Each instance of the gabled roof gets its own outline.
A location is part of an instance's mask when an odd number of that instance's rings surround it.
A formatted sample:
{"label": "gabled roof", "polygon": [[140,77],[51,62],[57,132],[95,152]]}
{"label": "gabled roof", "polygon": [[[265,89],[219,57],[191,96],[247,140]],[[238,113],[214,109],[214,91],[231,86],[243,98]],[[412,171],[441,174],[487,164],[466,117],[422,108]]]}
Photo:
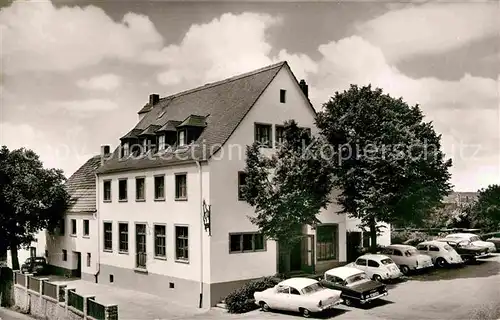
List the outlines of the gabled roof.
{"label": "gabled roof", "polygon": [[174,131],[178,130],[175,128],[183,121],[168,120],[166,124],[161,127],[158,131],[159,132],[170,131]]}
{"label": "gabled roof", "polygon": [[137,139],[139,134],[144,130],[142,129],[136,129],[134,128],[125,135],[119,139],[122,139],[120,140],[127,139]]}
{"label": "gabled roof", "polygon": [[180,127],[188,126],[195,127],[205,127],[206,125],[206,116],[192,115],[190,115],[180,124],[177,126]]}
{"label": "gabled roof", "polygon": [[[195,151],[181,157],[150,157],[119,159],[119,147],[115,151],[113,157],[105,162],[103,166],[99,169],[97,173],[107,173],[156,167],[207,160],[221,148],[278,73],[285,66],[289,69],[287,62],[281,62],[257,70],[176,94],[163,98],[148,111],[139,122],[134,129],[143,131],[151,125],[159,125],[163,129],[168,127],[168,121],[182,121],[193,115],[209,115],[206,119],[206,126],[195,143],[198,147],[191,149]],[[298,91],[300,89],[297,82]]]}
{"label": "gabled roof", "polygon": [[68,211],[73,213],[80,212],[96,212],[96,171],[99,167],[101,163],[101,157],[99,155],[91,158],[84,163],[65,183],[65,188],[70,195],[73,202]]}

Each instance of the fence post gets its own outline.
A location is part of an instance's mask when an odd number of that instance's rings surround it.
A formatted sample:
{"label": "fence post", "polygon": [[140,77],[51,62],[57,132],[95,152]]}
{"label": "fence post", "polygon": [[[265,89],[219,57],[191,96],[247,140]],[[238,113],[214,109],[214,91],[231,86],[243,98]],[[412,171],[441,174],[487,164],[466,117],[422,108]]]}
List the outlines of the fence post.
{"label": "fence post", "polygon": [[17,281],[17,274],[20,273],[20,270],[13,270],[14,280],[14,284],[18,284]]}
{"label": "fence post", "polygon": [[118,320],[118,306],[114,304],[110,305],[106,305],[105,308],[105,320]]}
{"label": "fence post", "polygon": [[30,277],[34,275],[32,274],[27,274],[29,273],[25,274],[25,304],[27,308],[27,310],[30,310],[30,296],[28,292],[29,284]]}
{"label": "fence post", "polygon": [[83,296],[83,301],[84,303],[83,308],[84,316],[84,320],[86,320],[88,316],[88,300],[94,300],[95,298],[95,296],[91,295],[87,295]]}
{"label": "fence post", "polygon": [[75,292],[77,290],[74,288],[65,288],[65,313],[67,317],[68,311],[69,301],[68,297],[69,291],[71,291]]}
{"label": "fence post", "polygon": [[39,278],[40,282],[39,283],[39,288],[40,298],[43,294],[43,292],[44,282],[49,280],[49,278]]}

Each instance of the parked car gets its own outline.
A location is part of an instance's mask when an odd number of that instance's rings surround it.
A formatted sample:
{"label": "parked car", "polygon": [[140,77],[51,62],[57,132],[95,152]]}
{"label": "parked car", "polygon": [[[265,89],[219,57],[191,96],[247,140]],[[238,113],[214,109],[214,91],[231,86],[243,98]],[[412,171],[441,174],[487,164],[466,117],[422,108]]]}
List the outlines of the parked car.
{"label": "parked car", "polygon": [[473,262],[479,258],[483,258],[488,256],[488,249],[483,247],[479,247],[474,245],[468,240],[463,240],[448,238],[444,238],[435,240],[446,243],[450,245],[461,257],[464,262]]}
{"label": "parked car", "polygon": [[365,272],[369,278],[378,281],[394,279],[398,279],[403,275],[392,259],[384,255],[376,254],[366,254],[357,258],[355,262],[347,265],[348,266],[356,268]]}
{"label": "parked car", "polygon": [[494,233],[490,233],[483,235],[483,239],[488,242],[494,243],[497,252],[500,252],[500,232],[496,232]]}
{"label": "parked car", "polygon": [[305,317],[310,317],[312,313],[316,313],[328,309],[332,308],[342,302],[341,295],[341,291],[323,287],[317,280],[297,277],[288,279],[278,283],[275,287],[259,292],[254,293],[255,303],[260,306],[263,311],[267,311],[271,309],[279,310],[300,312]]}
{"label": "parked car", "polygon": [[479,236],[476,235],[471,233],[453,233],[455,234],[450,234],[445,237],[446,239],[461,240],[468,240],[475,246],[487,248],[489,253],[497,252],[496,251],[495,243],[486,241],[482,241]]}
{"label": "parked car", "polygon": [[346,305],[351,305],[354,303],[366,304],[374,300],[388,295],[386,285],[369,279],[365,272],[356,268],[344,266],[344,267],[333,268],[324,273],[324,278],[320,283],[325,287],[336,290],[340,290],[342,292],[341,297]]}
{"label": "parked car", "polygon": [[420,253],[415,247],[408,245],[397,244],[393,244],[385,247],[379,252],[389,257],[396,263],[403,274],[407,275],[410,271],[415,270],[419,270],[429,268],[434,266],[432,259],[430,256]]}
{"label": "parked car", "polygon": [[431,241],[425,241],[417,245],[416,247],[419,252],[431,256],[433,262],[436,266],[440,267],[444,267],[450,265],[458,265],[463,264],[463,261],[459,254],[449,245],[443,242],[433,240]]}
{"label": "parked car", "polygon": [[21,272],[24,273],[31,273],[37,275],[45,274],[47,271],[47,266],[46,259],[43,257],[30,257],[25,260],[21,267]]}

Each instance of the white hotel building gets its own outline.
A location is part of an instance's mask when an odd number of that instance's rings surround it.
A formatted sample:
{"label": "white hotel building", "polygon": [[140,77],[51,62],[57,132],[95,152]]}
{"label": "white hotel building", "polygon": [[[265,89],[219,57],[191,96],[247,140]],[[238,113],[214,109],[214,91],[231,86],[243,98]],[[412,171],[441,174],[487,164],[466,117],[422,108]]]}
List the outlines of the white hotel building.
{"label": "white hotel building", "polygon": [[[49,258],[49,263],[72,270],[79,268],[83,278],[101,283],[153,293],[188,305],[199,305],[201,296],[204,307],[214,305],[231,291],[250,279],[273,275],[279,272],[283,264],[277,244],[262,237],[247,216],[253,214],[253,208],[239,198],[239,188],[244,182],[245,148],[256,140],[267,142],[270,152],[281,138],[281,127],[286,120],[295,119],[301,127],[310,128],[313,134],[317,131],[314,124],[315,111],[308,99],[308,89],[304,81],[298,82],[286,61],[251,72],[160,99],[158,95],[150,95],[150,101],[139,112],[139,123],[121,139],[120,146],[113,153],[107,154],[103,163],[94,169],[94,213],[67,213],[65,236],[47,246],[48,251],[54,250],[59,253],[66,249],[67,260]],[[361,244],[362,238],[357,226],[358,222],[338,213],[338,206],[333,204],[318,217],[322,223],[314,228],[304,226],[304,240],[292,253],[290,264],[293,270],[317,272],[346,261],[351,247]],[[390,236],[388,231],[380,237],[380,244],[389,244]],[[86,220],[89,220],[89,239],[84,237]],[[76,219],[76,236],[72,236],[74,223],[71,219]],[[135,155],[145,149],[147,153],[141,157]],[[93,247],[83,246],[88,239]],[[138,143],[145,148],[134,148]],[[176,147],[165,149],[169,144]]]}

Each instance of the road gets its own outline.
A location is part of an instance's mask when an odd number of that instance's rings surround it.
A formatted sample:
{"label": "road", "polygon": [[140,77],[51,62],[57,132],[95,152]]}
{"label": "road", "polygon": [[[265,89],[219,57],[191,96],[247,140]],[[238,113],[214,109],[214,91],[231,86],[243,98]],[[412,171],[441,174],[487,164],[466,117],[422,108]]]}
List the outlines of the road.
{"label": "road", "polygon": [[23,314],[18,313],[4,308],[0,308],[0,320],[36,320]]}
{"label": "road", "polygon": [[[425,274],[411,276],[408,280],[397,284],[389,285],[389,296],[370,307],[360,308],[341,306],[329,313],[317,317],[324,319],[347,320],[364,319],[385,320],[442,319],[465,320],[475,319],[480,320],[495,320],[500,319],[500,255],[487,259],[475,264],[456,269],[438,270]],[[265,313],[257,310],[241,315],[231,315],[215,309],[203,315],[198,315],[191,319],[233,319],[262,320],[267,319],[280,320],[301,319],[300,315],[292,314],[271,312]]]}

